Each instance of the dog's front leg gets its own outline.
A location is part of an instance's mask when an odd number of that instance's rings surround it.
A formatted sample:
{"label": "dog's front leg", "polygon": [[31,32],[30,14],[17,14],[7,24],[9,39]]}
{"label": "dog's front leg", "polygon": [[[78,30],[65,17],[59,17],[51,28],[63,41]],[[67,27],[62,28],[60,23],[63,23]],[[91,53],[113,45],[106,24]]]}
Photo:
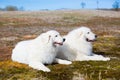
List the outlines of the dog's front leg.
{"label": "dog's front leg", "polygon": [[64,64],[68,65],[73,63],[72,62],[67,60],[63,60],[58,58],[55,58],[54,61],[54,63]]}
{"label": "dog's front leg", "polygon": [[29,66],[33,68],[34,69],[41,70],[45,72],[50,72],[50,69],[46,67],[43,63],[39,62],[35,62],[35,60],[33,63],[33,61],[29,63]]}

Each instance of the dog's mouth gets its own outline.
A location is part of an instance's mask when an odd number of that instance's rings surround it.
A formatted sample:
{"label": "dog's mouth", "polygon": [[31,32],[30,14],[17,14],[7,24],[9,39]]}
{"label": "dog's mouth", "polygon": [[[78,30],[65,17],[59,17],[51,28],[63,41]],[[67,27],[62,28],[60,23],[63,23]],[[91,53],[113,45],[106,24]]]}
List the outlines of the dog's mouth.
{"label": "dog's mouth", "polygon": [[63,45],[63,43],[61,42],[54,42],[54,45],[58,44],[59,45]]}
{"label": "dog's mouth", "polygon": [[87,38],[86,37],[86,41],[89,42],[95,42],[97,40],[95,39],[91,40]]}

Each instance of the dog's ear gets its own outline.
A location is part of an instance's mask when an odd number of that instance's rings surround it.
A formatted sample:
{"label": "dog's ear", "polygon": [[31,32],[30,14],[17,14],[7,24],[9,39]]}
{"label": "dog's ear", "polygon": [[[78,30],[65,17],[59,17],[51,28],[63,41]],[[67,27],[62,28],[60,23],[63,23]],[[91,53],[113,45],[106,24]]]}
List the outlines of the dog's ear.
{"label": "dog's ear", "polygon": [[83,32],[81,30],[80,35],[81,37],[83,33]]}
{"label": "dog's ear", "polygon": [[49,43],[51,36],[50,35],[46,33],[42,33],[41,36],[41,41],[45,43]]}

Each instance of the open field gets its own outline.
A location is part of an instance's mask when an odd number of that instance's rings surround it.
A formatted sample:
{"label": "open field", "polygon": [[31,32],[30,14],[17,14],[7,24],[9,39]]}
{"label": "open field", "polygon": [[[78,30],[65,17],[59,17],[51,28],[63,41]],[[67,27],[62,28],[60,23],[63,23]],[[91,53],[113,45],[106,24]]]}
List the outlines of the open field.
{"label": "open field", "polygon": [[[120,80],[120,12],[109,11],[93,10],[68,10],[64,11],[60,10],[62,11],[48,11],[28,12],[0,12],[0,80]],[[95,33],[99,36],[98,37],[97,41],[93,44],[94,49],[92,50],[97,54],[101,54],[105,56],[110,56],[111,60],[106,62],[98,61],[91,61],[73,62],[73,64],[67,66],[58,64],[46,65],[53,71],[49,73],[43,73],[45,72],[35,70],[31,68],[26,65],[17,63],[16,62],[12,62],[10,58],[12,49],[13,49],[15,45],[18,41],[30,39],[34,38],[40,34],[40,33],[53,29],[57,30],[63,35],[67,34],[70,31],[75,28],[79,27],[80,26],[86,26],[90,27],[93,31]]]}

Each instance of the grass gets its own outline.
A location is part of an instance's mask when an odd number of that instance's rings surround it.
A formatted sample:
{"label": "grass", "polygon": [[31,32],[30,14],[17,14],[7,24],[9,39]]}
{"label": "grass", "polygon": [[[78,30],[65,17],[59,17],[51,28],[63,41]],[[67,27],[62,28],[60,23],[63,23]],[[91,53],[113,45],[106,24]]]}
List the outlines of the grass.
{"label": "grass", "polygon": [[1,64],[3,63],[1,61],[0,64],[5,67],[1,67],[0,75],[0,79],[2,80],[11,79],[11,80],[18,79],[25,79],[23,80],[27,79],[29,80],[33,78],[40,78],[54,80],[64,80],[64,79],[68,80],[72,80],[73,76],[75,78],[76,76],[76,79],[79,74],[82,74],[84,79],[89,80],[99,80],[104,79],[102,80],[106,79],[105,80],[109,79],[114,80],[112,79],[118,80],[120,79],[119,75],[120,71],[120,62],[119,62],[115,60],[112,60],[108,62],[103,62],[91,61],[85,62],[87,61],[79,62],[73,62],[73,64],[68,66],[64,65],[54,64],[56,65],[51,65],[47,66],[52,70],[50,73],[45,73],[41,71],[33,70],[35,69],[30,68],[26,65],[21,64],[10,61],[7,61],[3,62],[5,64]]}
{"label": "grass", "polygon": [[[14,12],[14,15],[13,12],[0,12],[0,63],[0,80],[51,80],[100,80],[119,80],[120,78],[119,73],[120,75],[120,40],[120,25],[119,20],[120,22],[120,17],[119,12],[110,11],[106,11],[86,10],[70,10],[66,11],[49,11],[29,12]],[[17,42],[23,40],[35,38],[37,36],[41,33],[52,29],[58,30],[62,35],[66,34],[73,29],[78,27],[81,26],[87,26],[91,28],[93,32],[97,34],[98,35],[98,39],[97,40],[93,45],[93,49],[94,53],[99,54],[101,54],[105,56],[110,56],[111,60],[106,62],[98,61],[84,61],[78,62],[80,61],[74,61],[73,64],[69,65],[62,65],[58,64],[46,65],[51,69],[51,73],[46,73],[41,71],[35,70],[31,68],[26,65],[14,62],[12,62],[10,58],[11,56],[12,50]]]}
{"label": "grass", "polygon": [[[120,45],[119,47],[120,41],[118,41],[120,38],[110,37],[101,37],[99,38],[98,39],[97,43],[94,44],[94,51],[98,52],[102,52],[101,51],[105,53],[106,54],[114,56],[119,56],[120,58]],[[104,44],[103,45],[103,43],[104,43]]]}

